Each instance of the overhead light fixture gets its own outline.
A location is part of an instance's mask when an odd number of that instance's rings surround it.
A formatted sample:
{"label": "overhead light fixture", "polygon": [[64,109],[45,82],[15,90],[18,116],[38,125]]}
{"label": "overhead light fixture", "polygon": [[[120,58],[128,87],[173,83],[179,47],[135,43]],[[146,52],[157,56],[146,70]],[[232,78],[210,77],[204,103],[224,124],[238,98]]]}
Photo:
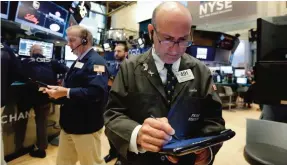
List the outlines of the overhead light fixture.
{"label": "overhead light fixture", "polygon": [[61,43],[59,42],[61,41],[56,41],[57,44]]}

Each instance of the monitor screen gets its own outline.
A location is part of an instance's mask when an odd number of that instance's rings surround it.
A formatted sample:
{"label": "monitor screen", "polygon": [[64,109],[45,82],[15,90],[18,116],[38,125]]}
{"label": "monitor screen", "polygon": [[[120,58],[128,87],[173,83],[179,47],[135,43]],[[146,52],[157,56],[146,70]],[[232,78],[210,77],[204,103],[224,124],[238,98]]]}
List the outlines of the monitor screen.
{"label": "monitor screen", "polygon": [[66,44],[65,49],[65,60],[71,60],[72,61],[77,60],[78,57],[73,53],[70,47],[71,46],[67,46]]}
{"label": "monitor screen", "polygon": [[52,58],[53,54],[53,50],[54,44],[52,43],[40,41],[27,39],[20,38],[19,45],[19,47],[18,54],[24,56],[30,56],[30,50],[31,46],[33,46],[35,44],[41,45],[41,46],[43,50],[43,55],[47,58]]}
{"label": "monitor screen", "polygon": [[104,51],[112,51],[112,50],[109,43],[104,43],[103,45]]}
{"label": "monitor screen", "polygon": [[68,11],[61,7],[51,2],[47,1],[19,1],[17,10],[15,18],[15,22],[22,24],[28,25],[32,28],[38,29],[47,32],[61,37],[63,36],[66,25],[68,15]]}
{"label": "monitor screen", "polygon": [[236,38],[230,35],[225,34],[221,34],[218,36],[217,45],[216,47],[222,49],[231,50],[233,49]]}
{"label": "monitor screen", "polygon": [[245,76],[245,69],[235,69],[235,77],[241,77]]}
{"label": "monitor screen", "polygon": [[237,84],[247,84],[247,78],[237,78],[237,81],[236,79]]}
{"label": "monitor screen", "polygon": [[287,55],[286,57],[287,51],[287,43],[286,45],[287,39],[287,25],[278,25],[264,20],[260,18],[258,19],[257,20],[257,61],[286,61],[287,59]]}
{"label": "monitor screen", "polygon": [[9,19],[8,18],[9,11],[10,3],[9,1],[1,1],[1,18],[5,19]]}
{"label": "monitor screen", "polygon": [[221,66],[220,69],[221,72],[224,72],[224,74],[233,74],[233,71],[232,66]]}
{"label": "monitor screen", "polygon": [[212,47],[196,46],[191,46],[187,53],[190,54],[194,57],[200,60],[207,61],[214,61],[215,53],[215,49]]}

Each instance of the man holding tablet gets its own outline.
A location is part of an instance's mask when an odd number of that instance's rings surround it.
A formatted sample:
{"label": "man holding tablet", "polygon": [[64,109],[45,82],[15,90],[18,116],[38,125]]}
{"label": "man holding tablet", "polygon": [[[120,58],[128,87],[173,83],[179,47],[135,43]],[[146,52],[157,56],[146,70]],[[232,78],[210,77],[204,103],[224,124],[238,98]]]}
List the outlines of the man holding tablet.
{"label": "man holding tablet", "polygon": [[124,61],[121,65],[120,69],[111,89],[107,106],[107,110],[104,115],[106,128],[105,133],[118,151],[124,158],[121,160],[123,165],[168,165],[172,164],[189,165],[195,164],[197,165],[212,164],[215,155],[221,146],[206,147],[205,149],[182,156],[170,156],[160,153],[162,147],[175,138],[186,139],[212,135],[225,129],[225,123],[222,117],[222,109],[221,102],[216,92],[216,87],[213,82],[211,74],[207,66],[191,56],[184,53],[186,48],[191,46],[191,36],[192,18],[190,12],[182,4],[175,2],[165,2],[160,5],[154,10],[152,18],[152,24],[147,25],[151,37],[154,43],[152,49],[148,51],[144,54]]}

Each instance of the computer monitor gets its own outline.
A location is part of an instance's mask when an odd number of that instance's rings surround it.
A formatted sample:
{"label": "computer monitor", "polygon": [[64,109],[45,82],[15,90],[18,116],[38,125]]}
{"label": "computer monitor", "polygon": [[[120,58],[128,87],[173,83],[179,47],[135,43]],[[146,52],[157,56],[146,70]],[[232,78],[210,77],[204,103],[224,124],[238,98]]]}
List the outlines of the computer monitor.
{"label": "computer monitor", "polygon": [[187,53],[200,60],[205,61],[214,61],[215,53],[215,48],[207,46],[200,46],[192,45],[191,47],[187,49]]}
{"label": "computer monitor", "polygon": [[277,25],[259,18],[258,20],[257,18],[257,61],[287,61],[287,29],[287,25]]}
{"label": "computer monitor", "polygon": [[6,19],[8,19],[10,4],[10,2],[8,1],[1,1],[1,18]]}
{"label": "computer monitor", "polygon": [[221,66],[220,68],[220,72],[224,72],[224,74],[233,74],[233,71],[232,66]]}
{"label": "computer monitor", "polygon": [[245,69],[235,69],[235,77],[241,77],[245,76]]}
{"label": "computer monitor", "polygon": [[63,37],[64,31],[66,26],[68,15],[68,11],[60,6],[55,4],[55,3],[48,1],[19,1],[17,11],[16,10],[15,22],[25,25],[29,26],[32,28],[40,30],[49,33],[62,37]]}
{"label": "computer monitor", "polygon": [[104,51],[112,51],[112,49],[110,45],[110,43],[104,43],[103,46]]}
{"label": "computer monitor", "polygon": [[236,81],[238,85],[239,84],[243,84],[241,85],[247,84],[247,78],[245,77],[246,78],[238,77]]}
{"label": "computer monitor", "polygon": [[41,41],[20,38],[19,44],[18,55],[25,56],[30,56],[30,49],[33,45],[37,44],[41,46],[43,50],[43,55],[47,58],[52,58],[53,54],[54,44],[52,43]]}
{"label": "computer monitor", "polygon": [[287,62],[257,62],[255,66],[255,78],[254,99],[256,103],[265,104],[275,105],[282,104],[286,104],[287,102],[287,81],[286,76],[287,66]]}
{"label": "computer monitor", "polygon": [[77,60],[78,57],[76,57],[78,56],[73,53],[71,48],[69,47],[71,46],[66,45],[65,48],[65,60],[68,61],[72,61]]}

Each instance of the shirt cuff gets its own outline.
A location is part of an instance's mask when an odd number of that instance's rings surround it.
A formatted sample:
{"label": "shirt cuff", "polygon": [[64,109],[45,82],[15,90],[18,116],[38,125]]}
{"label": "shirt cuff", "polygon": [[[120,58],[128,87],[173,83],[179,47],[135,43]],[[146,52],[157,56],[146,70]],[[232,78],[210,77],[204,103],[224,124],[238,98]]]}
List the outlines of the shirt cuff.
{"label": "shirt cuff", "polygon": [[208,165],[212,163],[214,155],[213,156],[213,152],[211,148],[212,147],[209,147],[210,153],[210,159]]}
{"label": "shirt cuff", "polygon": [[132,133],[129,146],[129,151],[133,152],[137,154],[140,152],[140,153],[144,153],[147,151],[137,145],[137,136],[139,131],[142,126],[143,125],[139,125],[135,127]]}
{"label": "shirt cuff", "polygon": [[70,88],[68,88],[67,91],[67,98],[71,99],[70,98]]}

